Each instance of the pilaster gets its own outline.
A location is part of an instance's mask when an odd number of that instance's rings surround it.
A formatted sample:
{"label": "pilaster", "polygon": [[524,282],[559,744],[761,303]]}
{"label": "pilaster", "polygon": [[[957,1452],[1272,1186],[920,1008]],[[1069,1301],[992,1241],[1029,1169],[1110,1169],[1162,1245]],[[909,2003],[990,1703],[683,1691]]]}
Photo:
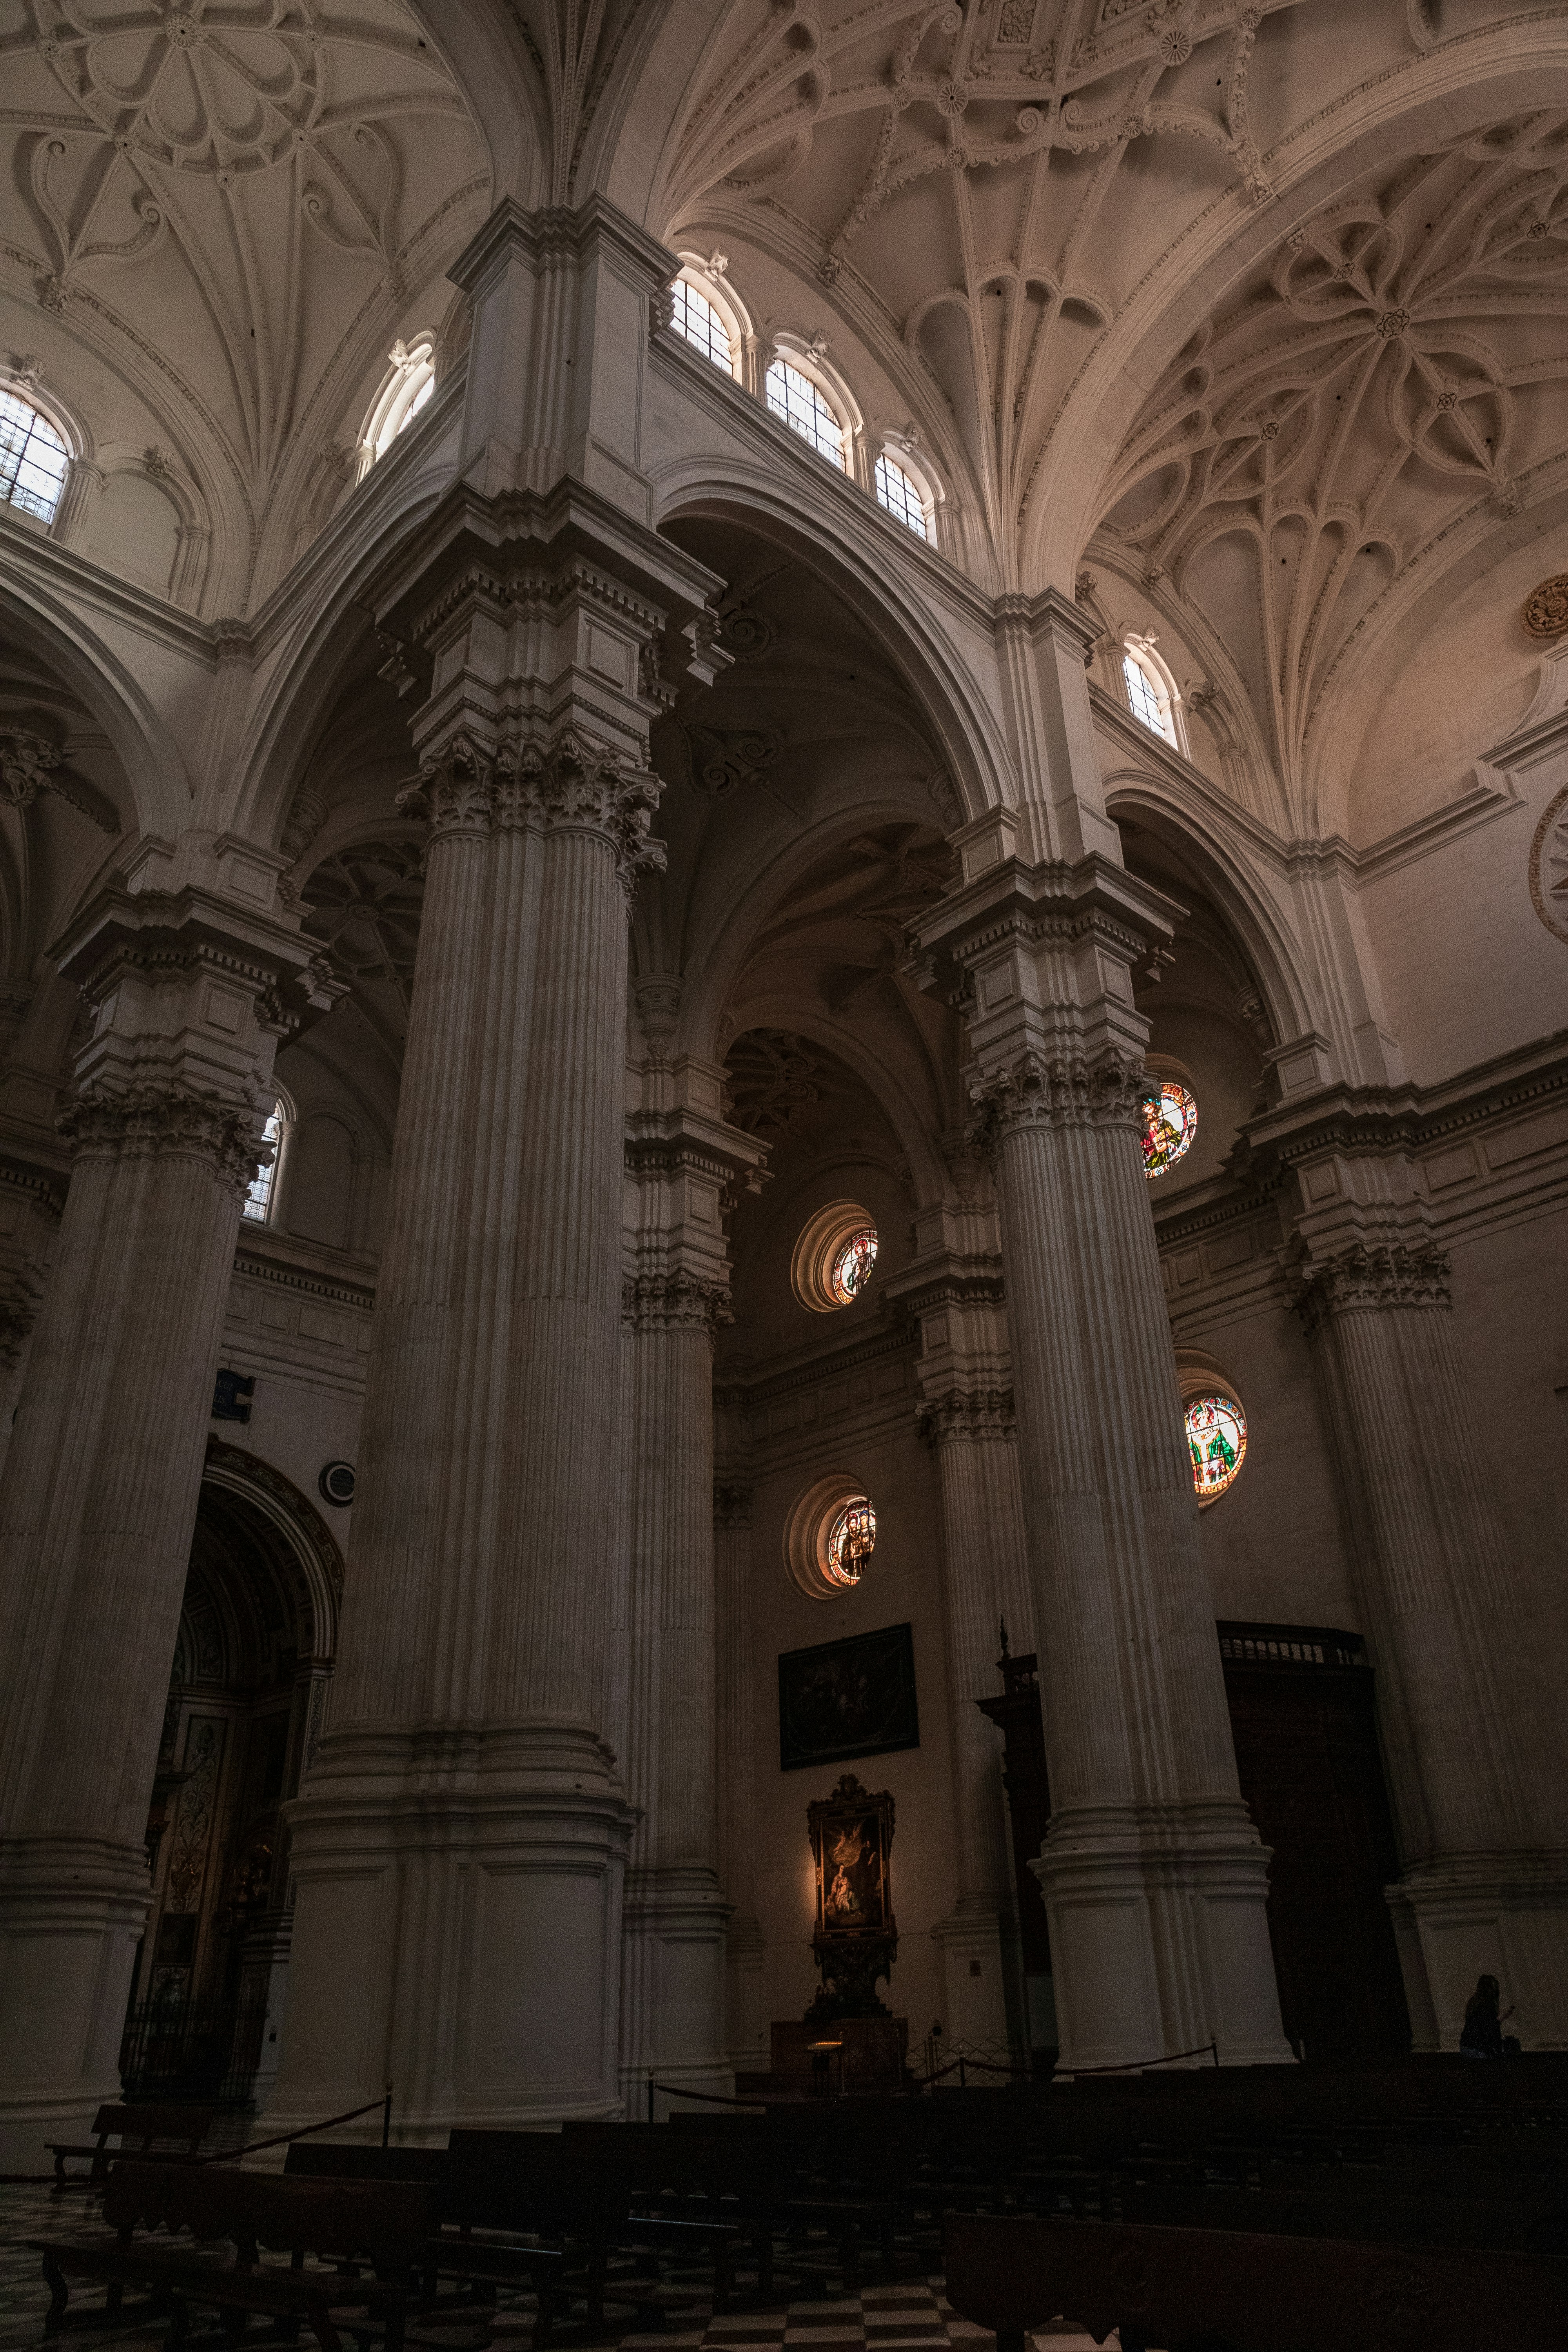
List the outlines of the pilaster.
{"label": "pilaster", "polygon": [[[189,881],[174,888],[110,887],[89,904],[57,951],[63,972],[81,987],[93,1024],[58,1130],[72,1157],[71,1181],[31,1347],[0,1499],[0,1651],[6,1685],[0,1729],[0,1975],[10,2029],[0,2059],[0,2157],[14,2168],[35,2169],[46,2138],[79,2132],[100,2100],[117,2096],[119,2034],[149,1890],[143,1835],[204,1458],[205,1436],[242,1198],[258,1160],[278,1042],[337,994],[296,929]],[[173,872],[194,862],[178,845],[163,859]]]}

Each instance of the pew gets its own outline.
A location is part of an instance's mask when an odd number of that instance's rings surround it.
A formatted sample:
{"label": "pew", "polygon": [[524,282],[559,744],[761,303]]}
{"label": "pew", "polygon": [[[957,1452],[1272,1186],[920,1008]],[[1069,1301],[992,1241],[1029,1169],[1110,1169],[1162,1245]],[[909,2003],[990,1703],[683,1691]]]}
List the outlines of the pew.
{"label": "pew", "polygon": [[1568,2266],[1550,2258],[1489,2251],[1411,2250],[1320,2239],[1090,2222],[954,2215],[945,2226],[946,2294],[954,2313],[996,2335],[996,2352],[1026,2352],[1026,2337],[1058,2318],[1087,2327],[1100,2343],[1116,2327],[1123,2352],[1180,2352],[1190,2343],[1206,2352],[1489,2352],[1561,2342]]}
{"label": "pew", "polygon": [[[95,2136],[94,2144],[48,2143],[54,2160],[55,2195],[71,2187],[101,2185],[116,2156],[131,2152],[170,2159],[193,2160],[221,2112],[213,2106],[145,2105],[133,2107],[108,2103],[100,2107],[90,2129]],[[90,2158],[89,2171],[67,2174],[67,2158]],[[118,2150],[106,2146],[110,2137],[119,2138]]]}
{"label": "pew", "polygon": [[[228,2166],[195,2167],[121,2158],[111,2167],[105,2188],[105,2221],[117,2233],[114,2241],[31,2240],[52,2294],[44,2333],[55,2336],[65,2326],[72,2277],[99,2281],[107,2288],[103,2309],[89,2321],[121,2327],[162,2312],[168,2314],[170,2352],[184,2345],[193,2307],[221,2312],[231,2333],[247,2314],[268,2317],[285,2336],[308,2325],[324,2352],[341,2352],[341,2331],[384,2334],[386,2352],[400,2352],[414,2293],[416,2263],[432,2229],[432,2200],[428,2187],[406,2183],[302,2179],[243,2172]],[[147,2301],[129,2310],[122,2303],[127,2286],[147,2288]],[[288,2265],[261,2259],[262,2249],[288,2253]],[[341,2267],[307,2271],[307,2255]],[[232,2258],[214,2250],[224,2241],[233,2244]]]}

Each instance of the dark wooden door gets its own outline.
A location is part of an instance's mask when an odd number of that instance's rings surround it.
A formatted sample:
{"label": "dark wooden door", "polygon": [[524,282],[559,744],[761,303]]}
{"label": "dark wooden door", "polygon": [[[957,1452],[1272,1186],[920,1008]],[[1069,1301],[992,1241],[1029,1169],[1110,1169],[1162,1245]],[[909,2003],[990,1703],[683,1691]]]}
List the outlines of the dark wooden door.
{"label": "dark wooden door", "polygon": [[1241,1790],[1266,1844],[1272,1848],[1268,1917],[1286,2033],[1307,2060],[1406,2053],[1411,2035],[1390,1915],[1383,1892],[1398,1868],[1375,1729],[1373,1672],[1353,1661],[1362,1647],[1357,1637],[1314,1629],[1220,1624],[1219,1630]]}

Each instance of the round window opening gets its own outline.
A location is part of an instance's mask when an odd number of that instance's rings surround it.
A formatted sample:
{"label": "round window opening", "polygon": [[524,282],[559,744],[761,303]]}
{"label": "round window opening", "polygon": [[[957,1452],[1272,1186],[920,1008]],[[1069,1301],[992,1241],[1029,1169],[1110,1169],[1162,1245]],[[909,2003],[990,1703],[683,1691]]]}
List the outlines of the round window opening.
{"label": "round window opening", "polygon": [[858,1589],[871,1564],[877,1536],[877,1511],[861,1485],[847,1472],[836,1472],[816,1481],[798,1497],[784,1527],[784,1562],[795,1584],[809,1597],[822,1601],[839,1599]]}
{"label": "round window opening", "polygon": [[814,1312],[826,1313],[849,1307],[866,1291],[878,1255],[879,1235],[873,1220],[859,1203],[840,1201],[827,1204],[810,1219],[795,1245],[791,1266],[792,1286],[799,1301]]}
{"label": "round window opening", "polygon": [[1157,1092],[1151,1093],[1145,1103],[1143,1150],[1146,1177],[1152,1180],[1165,1172],[1188,1151],[1194,1139],[1198,1118],[1198,1103],[1190,1089],[1170,1077],[1157,1079]]}
{"label": "round window opening", "polygon": [[1247,1440],[1246,1416],[1237,1398],[1215,1391],[1192,1397],[1185,1405],[1184,1423],[1193,1466],[1194,1484],[1200,1506],[1213,1501],[1228,1489],[1238,1475],[1245,1458]]}

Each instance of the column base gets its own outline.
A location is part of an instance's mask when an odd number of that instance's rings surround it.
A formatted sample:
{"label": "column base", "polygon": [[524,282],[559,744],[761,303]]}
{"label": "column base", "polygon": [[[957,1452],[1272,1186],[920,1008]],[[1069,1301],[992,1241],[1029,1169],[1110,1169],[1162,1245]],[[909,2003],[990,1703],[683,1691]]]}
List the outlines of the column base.
{"label": "column base", "polygon": [[47,2141],[80,2138],[102,2103],[118,2103],[121,2095],[119,2058],[136,1950],[149,1908],[150,1888],[145,1849],[100,1839],[65,1835],[18,1837],[0,1843],[0,2173],[48,2171]]}
{"label": "column base", "polygon": [[[296,1900],[282,2059],[267,2121],[277,2131],[379,2100],[391,2084],[395,2143],[441,2146],[451,2127],[535,2128],[619,2116],[616,2045],[623,1866],[635,1817],[607,1748],[585,1724],[533,1718],[481,1728],[329,1732],[316,1769],[289,1811]],[[374,2114],[361,2128],[379,2136]]]}
{"label": "column base", "polygon": [[[724,2048],[725,1924],[730,1915],[714,1871],[694,1866],[628,1873],[623,1926],[624,1965],[629,1988],[641,1989],[627,2004],[621,2081],[628,2117],[647,2121],[648,2075],[668,2087],[732,2097],[734,2074]],[[670,2101],[655,2094],[655,2119],[667,2114]]]}
{"label": "column base", "polygon": [[952,1914],[934,1925],[930,1932],[942,1949],[944,1990],[943,2042],[963,2043],[965,2056],[979,2055],[1001,2065],[1011,2063],[1015,2055],[1008,2017],[1006,1969],[1001,1908],[993,1898],[963,1897]]}
{"label": "column base", "polygon": [[1043,1888],[1050,1932],[1062,2073],[1090,2067],[1139,2067],[1179,2056],[1187,2064],[1292,2064],[1295,2057],[1283,2035],[1266,1910],[1268,1853],[1240,1801],[1198,1800],[1184,1805],[1066,1807],[1055,1813],[1040,1856],[1031,1864]]}
{"label": "column base", "polygon": [[766,2072],[770,2063],[768,2021],[764,2015],[764,1983],[765,1941],[756,1918],[736,1914],[728,1922],[725,1948],[725,2039],[727,2065],[738,2072]]}
{"label": "column base", "polygon": [[1568,2049],[1568,1851],[1463,1855],[1416,1864],[1384,1893],[1391,1906],[1416,2053],[1458,2051],[1467,2004],[1482,1973],[1498,1978],[1503,2011],[1514,2010],[1503,2027],[1526,2051]]}

